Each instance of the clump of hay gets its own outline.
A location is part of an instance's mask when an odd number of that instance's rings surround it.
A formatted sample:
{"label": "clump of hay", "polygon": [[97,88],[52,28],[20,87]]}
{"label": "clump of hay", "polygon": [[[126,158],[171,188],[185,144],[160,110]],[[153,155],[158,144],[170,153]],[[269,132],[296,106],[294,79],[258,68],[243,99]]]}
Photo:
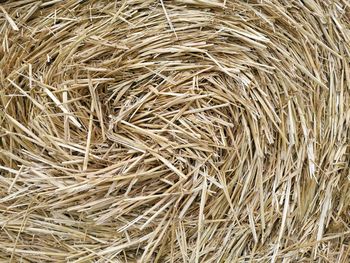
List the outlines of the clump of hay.
{"label": "clump of hay", "polygon": [[0,260],[6,262],[312,262],[349,262],[350,252],[350,189],[349,185],[350,127],[350,8],[348,0],[268,1],[179,0],[175,1],[132,0],[120,1],[63,1],[3,0],[0,9],[0,139]]}

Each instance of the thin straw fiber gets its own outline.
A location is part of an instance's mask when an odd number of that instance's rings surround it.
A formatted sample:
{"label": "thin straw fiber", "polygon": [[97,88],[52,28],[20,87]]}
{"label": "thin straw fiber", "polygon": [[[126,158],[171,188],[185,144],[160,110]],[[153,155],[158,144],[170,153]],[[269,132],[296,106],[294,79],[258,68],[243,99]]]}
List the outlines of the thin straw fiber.
{"label": "thin straw fiber", "polygon": [[0,262],[117,262],[213,263],[220,262],[332,262],[350,263],[350,0],[48,0],[1,0],[0,5]]}

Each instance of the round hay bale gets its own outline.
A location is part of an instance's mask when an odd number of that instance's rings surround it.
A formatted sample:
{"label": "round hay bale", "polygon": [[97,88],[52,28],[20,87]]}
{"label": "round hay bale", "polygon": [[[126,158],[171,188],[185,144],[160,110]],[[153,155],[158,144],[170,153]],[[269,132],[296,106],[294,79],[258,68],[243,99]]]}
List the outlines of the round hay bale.
{"label": "round hay bale", "polygon": [[350,186],[350,3],[346,0],[310,0],[304,1],[260,0],[126,0],[122,1],[90,0],[11,1],[0,2],[0,260],[6,262],[350,262]]}

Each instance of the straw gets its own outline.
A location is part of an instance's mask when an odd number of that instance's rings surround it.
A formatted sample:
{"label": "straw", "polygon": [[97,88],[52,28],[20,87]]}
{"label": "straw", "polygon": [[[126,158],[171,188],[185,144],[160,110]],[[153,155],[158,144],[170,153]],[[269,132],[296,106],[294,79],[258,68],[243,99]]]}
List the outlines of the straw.
{"label": "straw", "polygon": [[8,0],[0,3],[0,262],[7,262],[257,262],[350,262],[350,255],[350,6],[347,0],[264,1],[184,0],[62,1]]}

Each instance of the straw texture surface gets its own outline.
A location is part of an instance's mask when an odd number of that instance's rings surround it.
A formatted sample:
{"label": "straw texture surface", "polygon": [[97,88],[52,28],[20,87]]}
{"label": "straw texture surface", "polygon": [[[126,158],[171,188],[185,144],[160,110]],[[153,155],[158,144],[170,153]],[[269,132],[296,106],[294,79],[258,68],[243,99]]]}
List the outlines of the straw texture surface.
{"label": "straw texture surface", "polygon": [[0,262],[189,262],[350,262],[350,4],[348,0],[128,0],[118,1],[96,0],[54,0],[48,1],[26,0],[0,1]]}

